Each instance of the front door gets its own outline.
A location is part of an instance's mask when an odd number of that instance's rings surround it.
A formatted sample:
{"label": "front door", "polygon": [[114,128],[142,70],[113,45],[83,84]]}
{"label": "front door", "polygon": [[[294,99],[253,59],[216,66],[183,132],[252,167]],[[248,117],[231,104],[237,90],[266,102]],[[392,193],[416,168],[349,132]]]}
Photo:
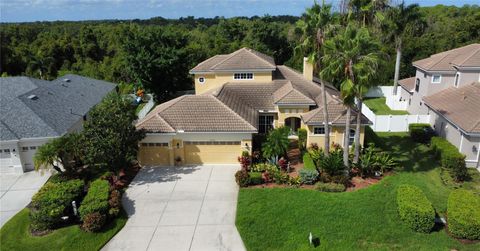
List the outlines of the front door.
{"label": "front door", "polygon": [[291,131],[296,133],[301,126],[301,122],[299,118],[294,117],[290,117],[285,119],[285,126],[289,127],[291,130]]}

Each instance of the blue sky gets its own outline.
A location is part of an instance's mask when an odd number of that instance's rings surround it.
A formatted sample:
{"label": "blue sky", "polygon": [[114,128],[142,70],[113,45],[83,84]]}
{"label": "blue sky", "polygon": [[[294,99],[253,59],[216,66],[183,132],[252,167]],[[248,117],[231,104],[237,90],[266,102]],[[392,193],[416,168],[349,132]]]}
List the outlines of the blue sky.
{"label": "blue sky", "polygon": [[[304,9],[312,4],[314,0],[0,0],[0,22],[9,22],[47,21],[60,20],[87,20],[110,19],[146,19],[157,16],[169,18],[176,18],[184,16],[207,17],[223,16],[228,17],[236,16],[271,15],[300,15]],[[478,4],[479,0],[405,0],[410,3],[416,2],[423,6],[429,6],[438,4],[451,5]],[[336,6],[340,0],[326,0]]]}

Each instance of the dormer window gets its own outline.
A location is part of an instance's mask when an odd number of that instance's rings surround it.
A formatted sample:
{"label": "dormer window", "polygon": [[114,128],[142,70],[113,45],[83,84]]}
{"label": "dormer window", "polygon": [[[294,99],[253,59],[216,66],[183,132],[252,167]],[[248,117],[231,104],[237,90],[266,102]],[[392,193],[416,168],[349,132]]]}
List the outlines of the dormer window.
{"label": "dormer window", "polygon": [[237,80],[249,80],[253,79],[253,73],[234,73],[234,79]]}
{"label": "dormer window", "polygon": [[435,83],[440,83],[441,81],[441,75],[435,74],[437,75],[433,75],[432,77],[432,81],[430,82]]}
{"label": "dormer window", "polygon": [[420,83],[420,79],[417,78],[416,80],[415,87],[415,91],[418,92],[419,90]]}
{"label": "dormer window", "polygon": [[456,87],[458,87],[460,75],[461,74],[457,72],[455,76],[454,85]]}

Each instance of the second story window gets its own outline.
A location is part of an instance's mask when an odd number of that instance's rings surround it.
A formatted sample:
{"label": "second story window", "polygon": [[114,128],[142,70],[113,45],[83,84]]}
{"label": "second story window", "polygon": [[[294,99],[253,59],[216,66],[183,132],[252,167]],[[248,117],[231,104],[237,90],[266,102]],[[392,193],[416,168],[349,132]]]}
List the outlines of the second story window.
{"label": "second story window", "polygon": [[440,83],[441,81],[441,75],[440,75],[436,74],[438,75],[433,75],[432,77],[432,81],[430,82],[435,83]]}
{"label": "second story window", "polygon": [[456,73],[454,82],[454,86],[457,87],[458,87],[460,75],[460,73]]}
{"label": "second story window", "polygon": [[417,78],[415,84],[415,91],[418,92],[419,90],[420,83],[420,79]]}
{"label": "second story window", "polygon": [[253,79],[253,73],[234,73],[234,79],[236,80],[240,80]]}

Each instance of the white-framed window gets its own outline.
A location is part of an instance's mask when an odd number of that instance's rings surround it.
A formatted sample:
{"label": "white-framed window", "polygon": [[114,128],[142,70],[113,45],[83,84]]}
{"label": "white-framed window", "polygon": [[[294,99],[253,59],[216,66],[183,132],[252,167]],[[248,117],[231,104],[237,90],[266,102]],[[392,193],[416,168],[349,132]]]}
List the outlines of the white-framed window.
{"label": "white-framed window", "polygon": [[253,79],[253,73],[234,73],[234,79],[237,80],[249,80]]}
{"label": "white-framed window", "polygon": [[36,150],[36,146],[30,146],[29,149],[32,150]]}
{"label": "white-framed window", "polygon": [[458,87],[460,77],[460,73],[458,71],[455,76],[454,85],[456,87]]}
{"label": "white-framed window", "polygon": [[353,145],[353,144],[355,140],[355,131],[354,129],[350,129],[349,138],[349,145]]}
{"label": "white-framed window", "polygon": [[415,91],[418,92],[419,91],[420,83],[420,79],[417,78],[415,84]]}
{"label": "white-framed window", "polygon": [[29,147],[23,147],[21,148],[22,152],[24,152],[28,151]]}
{"label": "white-framed window", "polygon": [[10,153],[10,149],[3,149],[3,152],[6,153]]}
{"label": "white-framed window", "polygon": [[440,83],[441,81],[441,75],[437,74],[433,74],[435,75],[432,75],[432,79],[431,82],[434,83]]}
{"label": "white-framed window", "polygon": [[314,127],[313,130],[313,134],[316,135],[325,135],[325,127],[323,126],[316,126],[318,127]]}
{"label": "white-framed window", "polygon": [[259,116],[258,131],[260,133],[268,133],[274,126],[274,116],[272,115],[261,115]]}
{"label": "white-framed window", "polygon": [[198,82],[202,84],[205,83],[205,78],[203,77],[199,77],[198,80]]}

